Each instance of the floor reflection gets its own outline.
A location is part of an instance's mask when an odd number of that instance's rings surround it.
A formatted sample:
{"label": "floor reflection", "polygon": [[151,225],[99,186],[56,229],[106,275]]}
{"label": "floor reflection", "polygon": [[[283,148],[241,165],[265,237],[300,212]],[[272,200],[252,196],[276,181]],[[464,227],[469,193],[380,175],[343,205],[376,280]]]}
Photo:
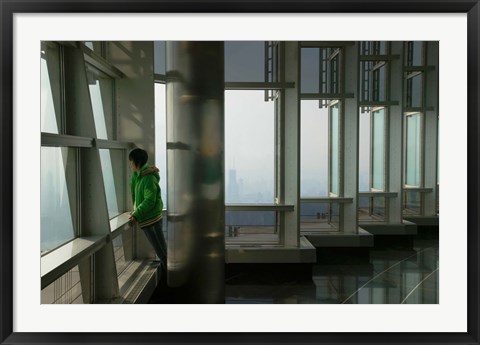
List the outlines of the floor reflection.
{"label": "floor reflection", "polygon": [[260,303],[323,304],[433,304],[439,303],[439,261],[438,240],[417,240],[408,248],[382,249],[372,249],[367,259],[357,261],[352,257],[344,262],[317,264],[309,267],[310,272],[303,266],[297,270],[294,265],[270,266],[253,266],[249,269],[237,272],[230,272],[226,280],[226,303],[241,303],[256,304]]}

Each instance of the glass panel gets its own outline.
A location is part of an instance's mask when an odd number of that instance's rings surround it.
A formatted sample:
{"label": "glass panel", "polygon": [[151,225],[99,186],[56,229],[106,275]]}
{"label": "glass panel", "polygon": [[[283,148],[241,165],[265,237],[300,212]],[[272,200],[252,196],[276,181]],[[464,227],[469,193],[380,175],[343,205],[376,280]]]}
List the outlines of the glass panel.
{"label": "glass panel", "polygon": [[301,101],[301,167],[300,169],[301,197],[313,197],[328,196],[328,109],[319,109],[317,101]]}
{"label": "glass panel", "polygon": [[97,138],[115,140],[114,131],[115,126],[113,117],[114,115],[113,103],[114,81],[106,75],[90,66],[87,66],[87,74],[89,85],[90,95],[96,130]]}
{"label": "glass panel", "polygon": [[336,214],[334,217],[334,222],[331,221],[331,213],[333,209],[334,213],[338,208],[337,206],[331,206],[330,203],[308,202],[302,201],[300,208],[300,224],[302,233],[325,232],[338,231],[338,218],[336,222],[335,221]]}
{"label": "glass panel", "polygon": [[340,216],[341,204],[337,203],[330,203],[330,223],[334,228],[341,229]]}
{"label": "glass panel", "polygon": [[372,113],[372,156],[372,188],[379,190],[385,190],[384,182],[385,168],[385,110],[381,109]]}
{"label": "glass panel", "polygon": [[226,203],[274,203],[274,169],[275,143],[274,136],[275,125],[274,102],[264,102],[264,91],[225,91],[225,163],[226,167],[225,196]]}
{"label": "glass panel", "polygon": [[124,287],[130,277],[130,274],[127,274],[126,269],[133,260],[133,228],[129,228],[124,231],[112,241],[117,274],[118,275],[119,285],[120,291]]}
{"label": "glass panel", "polygon": [[[110,220],[121,213],[121,208],[120,210],[117,194],[117,187],[116,183],[115,182],[113,164],[111,155],[116,151],[120,151],[120,154],[123,154],[123,151],[117,150],[100,149],[99,151],[102,170],[105,190],[106,195],[109,218]],[[121,173],[125,169],[124,166],[116,166],[115,173]],[[121,183],[119,183],[118,187],[120,187]]]}
{"label": "glass panel", "polygon": [[424,42],[420,41],[410,41],[412,42],[407,42],[406,56],[407,66],[423,66],[424,64],[423,52],[424,48]]}
{"label": "glass panel", "polygon": [[166,159],[167,154],[166,149],[166,84],[155,83],[155,88],[155,149],[155,165],[159,168],[161,195],[165,207],[166,205],[167,186]]}
{"label": "glass panel", "polygon": [[41,131],[43,132],[59,134],[60,112],[60,63],[58,46],[50,43],[42,42],[41,59]]}
{"label": "glass panel", "polygon": [[405,191],[404,196],[404,205],[403,214],[406,215],[417,215],[421,214],[421,198],[422,196],[420,192],[414,191]]}
{"label": "glass panel", "polygon": [[362,112],[360,108],[359,131],[359,191],[369,191],[370,189],[371,148],[371,115],[370,111]]}
{"label": "glass panel", "polygon": [[385,221],[386,197],[359,197],[359,211],[358,213],[359,221],[373,222],[378,221]]}
{"label": "glass panel", "polygon": [[225,52],[225,82],[265,82],[265,41],[226,41],[224,46]]}
{"label": "glass panel", "polygon": [[317,48],[301,48],[301,93],[320,93],[320,50]]}
{"label": "glass panel", "polygon": [[419,113],[407,116],[407,120],[406,127],[407,127],[406,134],[406,181],[405,180],[406,185],[419,187],[421,183],[420,184],[420,179],[421,149],[421,118]]}
{"label": "glass panel", "polygon": [[340,139],[339,108],[337,104],[330,107],[330,164],[330,192],[334,194],[339,195],[339,175],[340,153]]}
{"label": "glass panel", "polygon": [[386,79],[385,81],[386,76],[385,73],[386,69],[386,65],[383,65],[383,66],[379,68],[374,71],[374,101],[381,101],[379,102],[385,101],[385,97],[386,89],[385,91]]}
{"label": "glass panel", "polygon": [[386,55],[387,53],[387,51],[388,43],[384,41],[377,41],[376,40],[375,45],[374,53],[378,55]]}
{"label": "glass panel", "polygon": [[269,243],[271,244],[279,242],[279,234],[277,226],[276,217],[277,215],[275,211],[226,211],[225,218],[225,236],[228,243],[231,244],[248,242],[263,243]]}
{"label": "glass panel", "polygon": [[85,41],[84,43],[86,47],[87,47],[93,51],[97,54],[101,56],[102,56],[102,41]]}
{"label": "glass panel", "polygon": [[371,86],[372,81],[371,78],[371,73],[373,65],[374,64],[370,61],[361,61],[360,64],[361,79],[360,82],[360,89],[361,101],[370,101],[372,100],[371,91],[372,87]]}
{"label": "glass panel", "polygon": [[166,73],[166,42],[164,41],[154,41],[154,73],[157,74],[165,75]]}
{"label": "glass panel", "polygon": [[415,76],[407,79],[407,107],[422,107],[423,105],[422,99],[423,95],[423,74],[419,74]]}
{"label": "glass panel", "polygon": [[334,93],[338,93],[340,88],[339,85],[339,67],[338,69],[339,61],[339,55],[338,55],[331,60],[331,80],[330,78],[331,84],[330,82],[331,88],[331,92]]}
{"label": "glass panel", "polygon": [[41,253],[54,249],[74,238],[74,228],[70,204],[70,198],[74,199],[74,194],[69,197],[69,193],[74,193],[67,186],[66,174],[68,158],[69,155],[74,155],[74,149],[51,147],[41,147]]}
{"label": "glass panel", "polygon": [[77,265],[75,267],[56,280],[45,288],[41,290],[41,304],[84,304],[82,293],[82,288],[80,278],[79,269]]}

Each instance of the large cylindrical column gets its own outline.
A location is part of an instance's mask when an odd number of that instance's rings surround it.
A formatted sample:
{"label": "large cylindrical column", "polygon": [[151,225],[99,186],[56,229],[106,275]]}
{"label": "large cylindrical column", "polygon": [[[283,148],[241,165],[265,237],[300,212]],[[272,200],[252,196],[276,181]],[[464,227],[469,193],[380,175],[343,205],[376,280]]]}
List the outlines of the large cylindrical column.
{"label": "large cylindrical column", "polygon": [[168,222],[168,284],[173,287],[181,287],[186,293],[186,302],[199,303],[224,303],[224,253],[225,249],[224,230],[224,61],[224,42],[202,42],[167,42],[167,166],[168,194],[167,198]]}

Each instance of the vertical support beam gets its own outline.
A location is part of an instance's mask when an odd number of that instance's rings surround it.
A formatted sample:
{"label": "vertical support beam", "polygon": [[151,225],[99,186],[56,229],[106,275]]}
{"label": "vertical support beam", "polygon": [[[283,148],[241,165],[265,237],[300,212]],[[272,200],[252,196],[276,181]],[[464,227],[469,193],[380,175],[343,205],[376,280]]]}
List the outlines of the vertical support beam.
{"label": "vertical support beam", "polygon": [[300,50],[298,42],[288,40],[285,44],[285,82],[294,82],[295,88],[285,89],[282,95],[282,117],[284,121],[282,125],[284,129],[284,158],[283,163],[285,187],[284,194],[284,203],[294,205],[294,211],[285,213],[284,243],[285,247],[299,247],[300,227],[299,228],[300,215],[300,202],[299,198],[300,192],[300,109],[299,94],[300,90],[299,77],[300,73],[299,58]]}
{"label": "vertical support beam", "polygon": [[[80,236],[102,235],[110,236],[110,228],[105,190],[98,147],[80,149],[80,187],[81,209]],[[80,49],[66,47],[65,52],[66,106],[66,122],[67,134],[92,138],[96,138],[96,133],[93,113],[92,109],[83,53]],[[94,264],[93,268],[95,277],[94,290],[95,302],[106,301],[119,296],[119,289],[112,242],[110,240],[103,248],[94,255]],[[81,277],[88,277],[91,268],[88,264],[79,264]],[[82,286],[90,282],[81,281]]]}
{"label": "vertical support beam", "polygon": [[186,299],[194,303],[224,303],[225,225],[224,186],[224,42],[187,42],[167,42],[167,132],[168,188],[167,205],[169,225],[168,248],[168,282],[170,286],[182,286],[186,294]]}
{"label": "vertical support beam", "polygon": [[402,191],[403,185],[403,130],[403,104],[404,100],[403,93],[403,42],[395,41],[391,41],[391,54],[399,57],[392,59],[390,63],[389,94],[389,100],[394,101],[398,101],[398,105],[390,106],[388,110],[388,120],[387,137],[389,150],[387,154],[387,163],[388,187],[387,191],[397,193],[397,197],[387,199],[387,208],[388,222],[392,224],[400,224],[402,221],[402,205],[403,195]]}
{"label": "vertical support beam", "polygon": [[426,216],[433,216],[437,214],[436,204],[437,192],[437,174],[438,118],[439,114],[438,103],[438,93],[439,49],[439,43],[435,41],[426,42],[427,47],[426,52],[426,63],[427,67],[425,77],[425,105],[428,110],[425,111],[425,129],[424,133],[425,137],[424,158],[424,187],[433,189],[432,193],[425,193],[423,213]]}
{"label": "vertical support beam", "polygon": [[358,233],[358,148],[359,142],[358,138],[359,126],[358,84],[359,67],[358,56],[358,41],[353,45],[347,45],[344,49],[344,93],[354,93],[355,98],[346,98],[343,103],[343,168],[341,169],[343,182],[343,196],[353,198],[352,203],[347,203],[343,205],[343,215],[341,214],[344,233]]}

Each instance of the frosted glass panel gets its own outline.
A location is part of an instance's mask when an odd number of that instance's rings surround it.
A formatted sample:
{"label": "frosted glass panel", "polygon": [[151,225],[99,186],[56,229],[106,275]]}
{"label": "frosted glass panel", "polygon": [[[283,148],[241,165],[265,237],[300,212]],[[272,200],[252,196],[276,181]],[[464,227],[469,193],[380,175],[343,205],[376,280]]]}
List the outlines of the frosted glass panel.
{"label": "frosted glass panel", "polygon": [[420,114],[413,115],[407,116],[407,123],[406,158],[406,184],[412,186],[420,186],[420,181],[421,137],[421,129]]}
{"label": "frosted glass panel", "polygon": [[42,253],[53,249],[65,243],[74,238],[74,229],[71,212],[65,169],[66,162],[69,154],[73,154],[73,149],[53,147],[42,147],[41,150],[41,249]]}
{"label": "frosted glass panel", "polygon": [[330,142],[331,152],[330,161],[331,165],[330,170],[330,192],[339,195],[339,174],[340,152],[339,142],[340,138],[339,117],[339,110],[338,105],[335,105],[330,108]]}
{"label": "frosted glass panel", "polygon": [[104,149],[100,149],[99,151],[102,170],[105,189],[109,219],[111,219],[121,213],[119,207],[117,199],[117,194],[115,184],[113,168],[111,154],[110,150]]}
{"label": "frosted glass panel", "polygon": [[275,122],[274,102],[264,102],[264,91],[225,91],[225,190],[226,194],[225,199],[227,203],[274,203],[274,168],[275,142],[274,138]]}
{"label": "frosted glass panel", "polygon": [[373,136],[372,149],[373,153],[372,158],[372,187],[379,190],[384,190],[384,178],[385,156],[385,110],[381,109],[372,113],[373,118],[372,129]]}
{"label": "frosted glass panel", "polygon": [[301,101],[301,166],[300,171],[301,197],[319,197],[328,195],[328,110],[323,108],[319,110],[318,101]]}

